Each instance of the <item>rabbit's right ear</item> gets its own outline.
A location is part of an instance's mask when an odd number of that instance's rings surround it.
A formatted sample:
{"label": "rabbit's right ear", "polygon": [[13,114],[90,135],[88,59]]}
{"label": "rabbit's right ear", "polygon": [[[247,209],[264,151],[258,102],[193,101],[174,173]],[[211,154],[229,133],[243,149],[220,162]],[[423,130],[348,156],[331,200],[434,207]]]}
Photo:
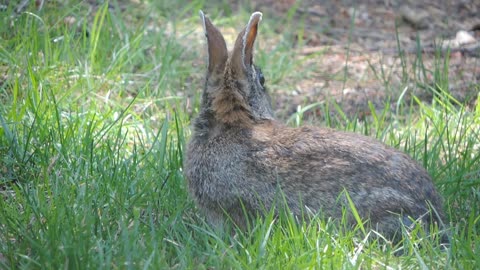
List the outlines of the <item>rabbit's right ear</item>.
{"label": "rabbit's right ear", "polygon": [[236,40],[232,54],[232,60],[234,67],[236,67],[238,71],[243,71],[250,68],[253,63],[253,55],[254,43],[257,36],[258,26],[262,18],[262,12],[254,12],[251,16],[249,21],[247,25],[243,31],[239,34]]}
{"label": "rabbit's right ear", "polygon": [[203,11],[200,11],[200,15],[204,30],[207,41],[208,57],[208,72],[207,77],[213,73],[220,73],[224,70],[228,57],[228,52],[225,41],[223,36],[220,32],[211,22],[204,14]]}

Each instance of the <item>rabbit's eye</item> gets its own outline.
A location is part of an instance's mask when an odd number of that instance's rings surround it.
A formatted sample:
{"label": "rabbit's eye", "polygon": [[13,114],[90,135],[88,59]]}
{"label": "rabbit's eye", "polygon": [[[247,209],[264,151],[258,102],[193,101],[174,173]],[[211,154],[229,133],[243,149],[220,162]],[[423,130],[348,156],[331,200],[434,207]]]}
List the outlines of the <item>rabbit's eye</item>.
{"label": "rabbit's eye", "polygon": [[260,83],[263,88],[265,81],[265,80],[264,76],[260,68],[257,67],[256,69],[258,78]]}

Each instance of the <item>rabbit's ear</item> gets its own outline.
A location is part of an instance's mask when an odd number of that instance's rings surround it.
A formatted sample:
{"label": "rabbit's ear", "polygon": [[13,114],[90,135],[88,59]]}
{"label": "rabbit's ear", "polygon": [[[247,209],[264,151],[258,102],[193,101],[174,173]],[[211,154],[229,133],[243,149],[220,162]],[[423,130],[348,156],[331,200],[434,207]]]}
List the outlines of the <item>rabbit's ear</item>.
{"label": "rabbit's ear", "polygon": [[258,25],[262,18],[262,12],[256,12],[251,15],[249,22],[246,27],[238,36],[236,40],[232,55],[232,61],[238,68],[242,68],[244,70],[252,65],[253,57],[253,50],[254,44],[257,34]]}
{"label": "rabbit's ear", "polygon": [[223,72],[228,56],[228,52],[225,41],[223,36],[220,32],[204,14],[203,11],[200,11],[200,15],[204,30],[207,41],[208,55],[208,76],[214,72],[216,73]]}

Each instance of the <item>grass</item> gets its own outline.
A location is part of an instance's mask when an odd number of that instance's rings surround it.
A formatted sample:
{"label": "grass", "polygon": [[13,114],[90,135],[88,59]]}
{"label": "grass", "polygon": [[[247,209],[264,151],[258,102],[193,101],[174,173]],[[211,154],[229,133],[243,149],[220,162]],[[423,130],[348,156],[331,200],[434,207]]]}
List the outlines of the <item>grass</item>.
{"label": "grass", "polygon": [[[480,105],[470,110],[457,102],[448,94],[448,60],[437,54],[436,70],[418,70],[434,74],[435,82],[426,82],[419,78],[416,83],[436,93],[431,103],[414,98],[391,111],[388,103],[381,114],[372,109],[372,116],[364,121],[348,118],[337,105],[338,114],[330,117],[329,111],[335,104],[315,104],[326,110],[327,117],[315,125],[328,125],[373,136],[408,153],[428,169],[444,199],[452,237],[450,250],[442,250],[431,240],[419,234],[405,235],[405,241],[397,245],[383,241],[361,227],[352,230],[325,217],[308,224],[297,224],[288,214],[275,220],[272,215],[257,221],[249,234],[214,231],[206,225],[188,195],[182,171],[182,152],[190,133],[189,123],[198,106],[204,71],[203,48],[197,11],[205,6],[203,1],[180,2],[154,1],[140,5],[111,3],[92,10],[86,3],[61,5],[49,1],[40,12],[33,7],[13,16],[1,16],[0,35],[0,195],[0,269],[161,269],[165,268],[190,269],[306,269],[314,268],[347,269],[480,269]],[[288,42],[280,37],[280,43],[257,55],[272,89],[284,87],[282,79],[303,78]],[[239,15],[225,16],[217,15],[227,4],[223,2],[206,8],[222,28],[237,28],[246,22],[249,12],[242,10]],[[279,38],[272,30],[275,21],[266,18],[262,24],[260,40]],[[303,115],[299,112],[292,124],[301,124]],[[14,14],[12,5],[0,13]],[[226,15],[234,12],[225,8]]]}

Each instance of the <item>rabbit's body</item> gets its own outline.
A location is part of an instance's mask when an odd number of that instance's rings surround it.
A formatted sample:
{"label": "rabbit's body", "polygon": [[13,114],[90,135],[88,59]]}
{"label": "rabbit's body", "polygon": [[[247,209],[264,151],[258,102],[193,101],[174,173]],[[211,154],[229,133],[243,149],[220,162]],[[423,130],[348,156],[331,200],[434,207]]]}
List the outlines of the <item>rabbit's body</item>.
{"label": "rabbit's body", "polygon": [[[430,218],[428,201],[436,208],[442,204],[427,173],[406,155],[374,140],[360,135],[310,127],[304,127],[300,129],[288,128],[272,120],[268,120],[251,128],[237,129],[222,128],[206,137],[192,139],[188,147],[186,168],[191,191],[197,203],[207,214],[212,224],[221,224],[228,214],[238,226],[245,228],[245,213],[260,214],[271,208],[274,202],[281,203],[285,200],[289,209],[296,216],[319,212],[323,215],[340,218],[345,201],[339,198],[343,191],[347,191],[361,217],[368,218],[385,233],[395,233],[399,228],[400,217],[394,213],[416,219],[420,217]],[[402,222],[409,222],[402,218]]]}
{"label": "rabbit's body", "polygon": [[[296,216],[316,214],[338,218],[342,218],[342,208],[346,201],[343,191],[347,191],[361,217],[369,220],[379,231],[391,236],[399,231],[402,222],[409,223],[409,218],[418,219],[428,223],[443,216],[441,201],[427,172],[405,154],[368,137],[357,134],[312,127],[290,128],[274,120],[268,96],[263,85],[263,74],[253,66],[251,56],[258,23],[261,15],[254,13],[247,27],[239,36],[232,54],[228,54],[221,35],[208,19],[203,17],[209,51],[209,69],[200,113],[194,122],[194,131],[187,148],[185,170],[190,192],[198,205],[205,213],[209,222],[219,227],[229,217],[243,229],[246,225],[246,215],[263,214],[273,206],[281,207],[280,203],[286,202],[289,210]],[[437,213],[429,213],[430,205],[435,209]]]}

